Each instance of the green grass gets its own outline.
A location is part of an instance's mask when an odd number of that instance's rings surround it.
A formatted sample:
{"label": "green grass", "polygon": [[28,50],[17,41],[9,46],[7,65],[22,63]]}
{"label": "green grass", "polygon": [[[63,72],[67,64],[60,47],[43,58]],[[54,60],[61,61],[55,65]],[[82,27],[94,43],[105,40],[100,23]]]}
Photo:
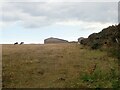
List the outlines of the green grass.
{"label": "green grass", "polygon": [[[8,88],[66,88],[64,87],[71,88],[115,88],[119,87],[118,82],[118,66],[117,59],[113,57],[108,56],[107,52],[102,51],[98,50],[91,50],[83,47],[83,46],[76,44],[46,44],[44,45],[3,45],[2,47],[3,51],[2,52],[3,72],[3,87]],[[96,64],[96,68],[94,72],[90,75],[90,69],[94,66],[92,65]]]}

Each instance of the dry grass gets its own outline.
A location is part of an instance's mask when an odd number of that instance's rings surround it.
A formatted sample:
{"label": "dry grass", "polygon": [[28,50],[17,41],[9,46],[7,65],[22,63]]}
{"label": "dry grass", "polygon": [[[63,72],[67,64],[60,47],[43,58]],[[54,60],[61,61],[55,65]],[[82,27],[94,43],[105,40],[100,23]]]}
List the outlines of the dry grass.
{"label": "dry grass", "polygon": [[[112,57],[108,57],[106,52],[105,52],[98,50],[93,50],[85,49],[84,47],[77,44],[46,44],[44,45],[4,45],[2,46],[3,50],[2,52],[3,68],[3,87],[8,88],[58,88],[72,87],[76,88],[81,87],[81,88],[86,87],[91,87],[95,88],[100,87],[109,87],[109,88],[113,87],[113,84],[111,80],[111,77],[109,77],[111,70],[111,69],[115,69],[115,74],[118,73],[117,67],[118,69],[117,62]],[[98,75],[99,73],[103,76],[95,79],[100,79],[101,77],[101,80],[95,81],[94,78],[92,83],[88,80],[87,82],[86,77],[89,79],[89,70],[95,65],[96,65],[96,67],[90,76],[94,75],[97,71]],[[104,79],[104,75],[109,75],[105,78],[108,80]],[[87,74],[87,76],[84,75]]]}

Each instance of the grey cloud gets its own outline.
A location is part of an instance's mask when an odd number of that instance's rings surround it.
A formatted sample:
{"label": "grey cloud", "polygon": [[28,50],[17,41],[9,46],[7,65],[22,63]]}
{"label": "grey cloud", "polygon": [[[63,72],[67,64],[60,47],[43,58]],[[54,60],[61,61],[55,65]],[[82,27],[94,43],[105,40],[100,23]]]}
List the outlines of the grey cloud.
{"label": "grey cloud", "polygon": [[[3,19],[5,22],[10,21],[15,21],[20,20],[22,21],[24,26],[27,27],[37,27],[46,26],[60,21],[69,20],[78,20],[88,22],[95,22],[106,23],[110,22],[115,23],[118,21],[117,18],[118,13],[117,4],[118,6],[117,2],[98,2],[100,3],[94,2],[59,2],[50,3],[46,2],[23,2],[19,3],[8,3],[5,5],[3,5]],[[41,17],[47,17],[42,19],[41,18]]]}
{"label": "grey cloud", "polygon": [[76,0],[0,0],[3,2],[119,2],[119,0],[78,0],[80,1]]}

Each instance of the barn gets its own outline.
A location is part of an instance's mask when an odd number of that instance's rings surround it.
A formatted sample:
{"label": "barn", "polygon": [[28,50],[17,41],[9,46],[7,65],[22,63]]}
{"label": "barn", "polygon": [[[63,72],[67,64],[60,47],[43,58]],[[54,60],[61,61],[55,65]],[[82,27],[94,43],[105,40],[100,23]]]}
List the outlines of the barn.
{"label": "barn", "polygon": [[52,37],[48,38],[44,40],[44,44],[48,44],[61,43],[68,43],[68,41],[63,39],[55,38]]}

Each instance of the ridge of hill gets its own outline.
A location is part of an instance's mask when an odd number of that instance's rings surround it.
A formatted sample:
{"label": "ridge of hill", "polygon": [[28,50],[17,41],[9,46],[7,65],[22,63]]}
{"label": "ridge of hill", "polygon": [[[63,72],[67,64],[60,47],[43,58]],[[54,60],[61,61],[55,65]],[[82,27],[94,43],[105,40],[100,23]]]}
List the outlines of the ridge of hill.
{"label": "ridge of hill", "polygon": [[52,37],[48,38],[44,40],[44,44],[49,44],[52,43],[50,44],[57,43],[68,43],[68,41],[63,39],[55,38]]}

